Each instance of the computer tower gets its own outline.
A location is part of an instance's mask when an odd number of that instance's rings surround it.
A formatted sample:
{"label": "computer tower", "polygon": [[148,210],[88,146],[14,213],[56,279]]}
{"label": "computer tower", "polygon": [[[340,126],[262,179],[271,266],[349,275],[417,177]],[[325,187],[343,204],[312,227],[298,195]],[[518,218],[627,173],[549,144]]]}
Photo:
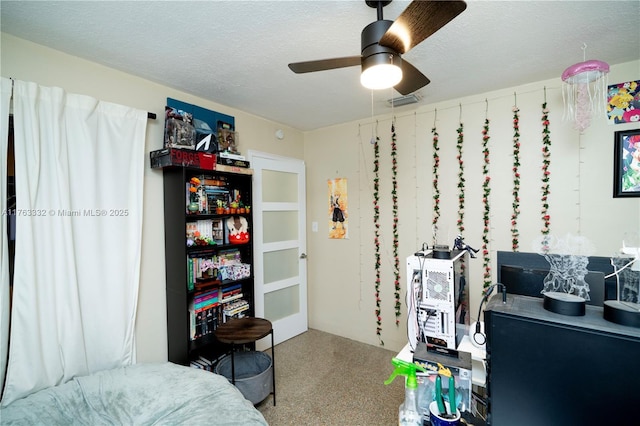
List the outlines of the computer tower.
{"label": "computer tower", "polygon": [[457,349],[463,337],[467,334],[469,325],[468,259],[468,250],[454,250],[448,259],[433,258],[433,252],[420,252],[407,258],[407,286],[409,293],[413,295],[415,303],[409,304],[410,309],[416,309],[413,318],[417,318],[417,341],[453,349]]}

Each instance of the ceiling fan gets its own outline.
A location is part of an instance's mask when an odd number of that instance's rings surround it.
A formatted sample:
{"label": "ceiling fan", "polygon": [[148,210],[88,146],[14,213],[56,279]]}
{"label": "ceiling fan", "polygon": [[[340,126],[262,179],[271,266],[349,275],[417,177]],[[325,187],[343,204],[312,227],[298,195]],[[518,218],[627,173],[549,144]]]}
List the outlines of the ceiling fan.
{"label": "ceiling fan", "polygon": [[357,56],[343,57],[311,61],[291,63],[287,66],[295,73],[306,73],[360,65],[362,67],[361,82],[365,87],[372,89],[381,89],[393,87],[404,96],[429,84],[430,80],[416,68],[400,57],[441,28],[466,9],[466,2],[461,0],[433,1],[414,0],[395,21],[383,20],[383,8],[392,1],[366,1],[369,7],[377,9],[377,20],[366,26],[361,32],[361,54]]}

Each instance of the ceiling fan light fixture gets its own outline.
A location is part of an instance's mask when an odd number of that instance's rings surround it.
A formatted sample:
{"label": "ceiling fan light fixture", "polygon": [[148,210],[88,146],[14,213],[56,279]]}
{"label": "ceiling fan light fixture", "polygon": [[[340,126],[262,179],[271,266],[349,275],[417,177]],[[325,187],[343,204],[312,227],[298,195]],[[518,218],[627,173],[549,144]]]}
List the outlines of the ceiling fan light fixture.
{"label": "ceiling fan light fixture", "polygon": [[362,63],[361,84],[366,88],[373,90],[377,90],[390,88],[399,83],[402,79],[403,75],[399,56],[386,53],[384,54],[378,54],[370,56],[364,59]]}
{"label": "ceiling fan light fixture", "polygon": [[400,57],[441,28],[466,9],[465,0],[431,1],[413,0],[394,21],[383,19],[383,9],[392,0],[365,0],[367,6],[377,9],[377,20],[364,27],[361,32],[361,48],[359,56],[342,57],[293,63],[289,63],[289,68],[296,73],[305,73],[349,67],[361,65],[361,84],[368,89],[375,90],[391,88],[403,95],[411,94],[430,83],[429,79],[415,67]]}

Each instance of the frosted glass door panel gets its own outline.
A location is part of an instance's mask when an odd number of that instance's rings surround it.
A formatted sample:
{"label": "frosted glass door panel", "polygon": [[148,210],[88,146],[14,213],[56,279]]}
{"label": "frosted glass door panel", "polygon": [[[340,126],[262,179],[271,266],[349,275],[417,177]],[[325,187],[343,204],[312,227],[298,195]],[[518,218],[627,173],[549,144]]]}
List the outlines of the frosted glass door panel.
{"label": "frosted glass door panel", "polygon": [[263,213],[263,242],[268,243],[295,240],[298,240],[298,211],[267,211]]}
{"label": "frosted glass door panel", "polygon": [[299,285],[293,286],[265,294],[265,315],[268,320],[275,321],[298,313],[300,309],[299,302],[300,297],[299,292]]}
{"label": "frosted glass door panel", "polygon": [[298,174],[264,169],[262,173],[263,184],[261,189],[263,190],[262,197],[262,202],[298,202]]}
{"label": "frosted glass door panel", "polygon": [[290,249],[267,252],[263,253],[264,271],[264,283],[265,285],[299,276],[299,261],[298,248]]}

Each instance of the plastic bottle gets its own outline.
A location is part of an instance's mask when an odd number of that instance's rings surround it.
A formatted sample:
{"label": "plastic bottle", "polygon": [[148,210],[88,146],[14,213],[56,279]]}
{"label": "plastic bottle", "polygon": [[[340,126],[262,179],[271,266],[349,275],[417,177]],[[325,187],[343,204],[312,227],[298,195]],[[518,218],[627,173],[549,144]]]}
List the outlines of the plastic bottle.
{"label": "plastic bottle", "polygon": [[406,377],[405,386],[405,399],[399,408],[399,414],[398,421],[400,426],[422,426],[422,416],[419,411],[417,401],[417,392],[418,386],[416,374],[417,370],[426,371],[421,366],[395,358],[393,358],[392,363],[395,367],[394,371],[388,379],[384,382],[386,386],[391,383],[397,375],[402,375]]}

